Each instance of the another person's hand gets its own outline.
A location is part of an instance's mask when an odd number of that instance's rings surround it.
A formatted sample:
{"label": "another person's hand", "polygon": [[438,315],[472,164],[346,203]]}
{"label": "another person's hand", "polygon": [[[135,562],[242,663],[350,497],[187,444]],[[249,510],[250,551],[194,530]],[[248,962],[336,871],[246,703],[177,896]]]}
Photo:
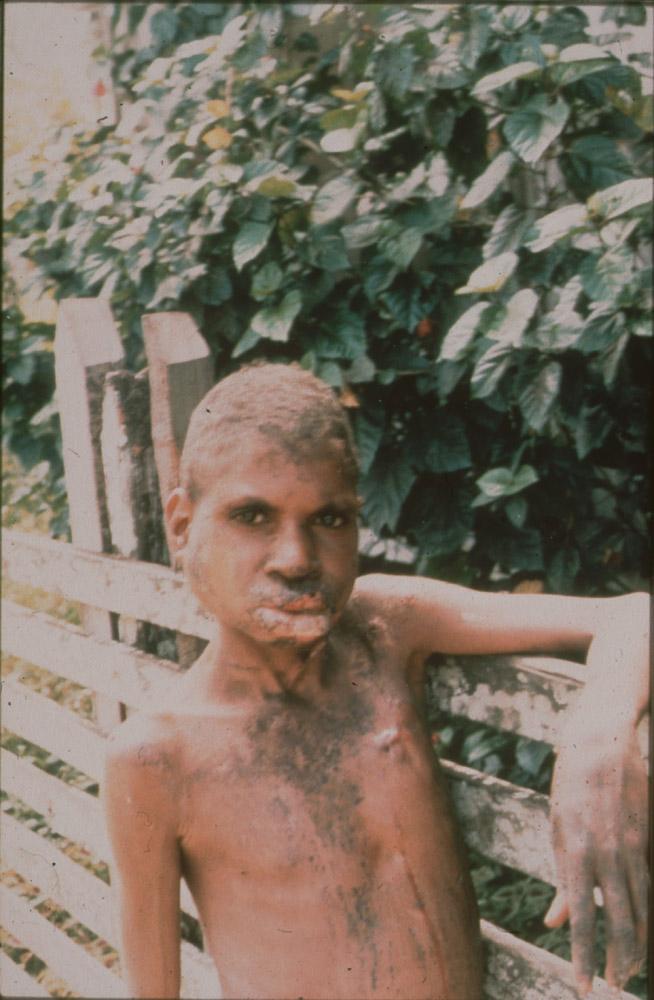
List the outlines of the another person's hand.
{"label": "another person's hand", "polygon": [[622,987],[637,971],[645,955],[648,894],[647,849],[648,827],[648,782],[645,758],[634,723],[621,726],[617,731],[611,723],[611,707],[584,692],[566,722],[553,780],[551,816],[559,890],[545,918],[546,926],[557,927],[570,920],[573,965],[579,992],[583,997],[590,991],[595,968],[595,886],[600,889],[603,899],[606,933],[606,960],[605,977],[611,986]]}

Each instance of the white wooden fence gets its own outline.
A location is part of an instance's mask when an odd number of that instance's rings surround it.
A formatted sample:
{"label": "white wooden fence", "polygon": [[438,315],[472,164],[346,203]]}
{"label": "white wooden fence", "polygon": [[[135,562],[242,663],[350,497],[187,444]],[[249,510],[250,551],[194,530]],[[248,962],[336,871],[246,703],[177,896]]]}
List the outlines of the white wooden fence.
{"label": "white wooden fence", "polygon": [[[189,659],[198,640],[209,638],[210,623],[185,590],[181,577],[168,567],[144,560],[144,535],[155,532],[156,504],[151,489],[156,463],[162,492],[175,484],[179,449],[190,411],[211,380],[208,352],[188,317],[172,314],[147,317],[146,327],[154,449],[147,443],[147,379],[119,373],[123,354],[108,306],[95,300],[69,300],[61,305],[56,344],[58,384],[74,545],[14,530],[3,533],[3,571],[8,581],[41,589],[82,606],[82,627],[10,600],[3,602],[3,650],[93,692],[96,706],[93,721],[22,681],[19,668],[3,682],[3,724],[11,749],[2,749],[3,810],[0,897],[2,926],[79,997],[127,996],[118,963],[108,947],[81,943],[45,914],[64,910],[109,946],[116,942],[106,875],[109,854],[98,792],[107,734],[129,711],[147,706],[181,666],[136,648],[145,621],[178,632],[178,660]],[[554,742],[559,715],[582,682],[583,670],[571,663],[540,657],[480,657],[463,664],[453,661],[436,672],[433,694],[443,709],[536,739]],[[446,761],[445,766],[466,842],[485,856],[551,883],[554,877],[546,796]],[[486,998],[501,1000],[576,1000],[571,964],[484,921],[482,931],[486,947]],[[196,946],[182,942],[183,997],[220,997],[213,963]],[[2,996],[49,996],[48,989],[22,966],[0,950]],[[617,996],[597,978],[593,1000]],[[191,896],[183,885],[182,908],[191,917],[197,916]],[[48,767],[39,766],[28,744],[41,748]],[[149,490],[149,511],[143,512],[142,492]]]}

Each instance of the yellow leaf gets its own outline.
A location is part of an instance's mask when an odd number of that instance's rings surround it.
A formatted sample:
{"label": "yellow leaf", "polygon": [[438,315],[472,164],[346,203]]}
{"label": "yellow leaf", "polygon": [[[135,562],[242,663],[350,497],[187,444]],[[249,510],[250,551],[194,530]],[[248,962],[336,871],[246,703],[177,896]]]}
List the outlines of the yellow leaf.
{"label": "yellow leaf", "polygon": [[339,398],[341,405],[347,408],[356,408],[360,406],[359,400],[355,393],[349,385],[345,383],[339,394]]}
{"label": "yellow leaf", "polygon": [[216,126],[203,135],[202,141],[213,150],[219,150],[228,148],[232,142],[232,136],[226,129],[220,126]]}
{"label": "yellow leaf", "polygon": [[217,119],[221,118],[228,117],[230,112],[230,108],[227,101],[220,99],[209,100],[207,104],[207,110],[211,115]]}
{"label": "yellow leaf", "polygon": [[372,84],[367,82],[363,82],[354,90],[339,88],[333,88],[329,91],[333,96],[343,101],[353,103],[361,102],[373,88]]}

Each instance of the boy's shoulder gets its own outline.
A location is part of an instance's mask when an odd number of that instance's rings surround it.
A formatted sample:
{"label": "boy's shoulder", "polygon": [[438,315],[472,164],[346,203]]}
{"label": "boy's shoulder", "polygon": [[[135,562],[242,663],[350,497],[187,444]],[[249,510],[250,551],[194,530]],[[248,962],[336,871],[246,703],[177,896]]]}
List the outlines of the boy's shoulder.
{"label": "boy's shoulder", "polygon": [[178,726],[173,712],[166,710],[140,711],[131,716],[114,730],[108,739],[106,757],[108,766],[115,768],[143,771],[150,771],[157,768],[171,770],[178,755]]}

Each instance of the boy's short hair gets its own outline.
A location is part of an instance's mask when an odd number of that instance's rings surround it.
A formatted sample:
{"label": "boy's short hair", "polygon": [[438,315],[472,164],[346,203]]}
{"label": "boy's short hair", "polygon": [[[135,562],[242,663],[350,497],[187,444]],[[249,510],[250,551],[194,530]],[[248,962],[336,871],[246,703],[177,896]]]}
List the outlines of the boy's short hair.
{"label": "boy's short hair", "polygon": [[199,470],[213,454],[219,453],[223,445],[236,441],[244,434],[255,430],[288,452],[294,461],[303,462],[315,457],[317,443],[328,443],[333,446],[346,474],[355,484],[358,476],[358,462],[354,440],[347,414],[330,387],[312,374],[295,364],[253,363],[220,381],[205,396],[192,413],[181,457],[180,482],[194,501],[199,495]]}

